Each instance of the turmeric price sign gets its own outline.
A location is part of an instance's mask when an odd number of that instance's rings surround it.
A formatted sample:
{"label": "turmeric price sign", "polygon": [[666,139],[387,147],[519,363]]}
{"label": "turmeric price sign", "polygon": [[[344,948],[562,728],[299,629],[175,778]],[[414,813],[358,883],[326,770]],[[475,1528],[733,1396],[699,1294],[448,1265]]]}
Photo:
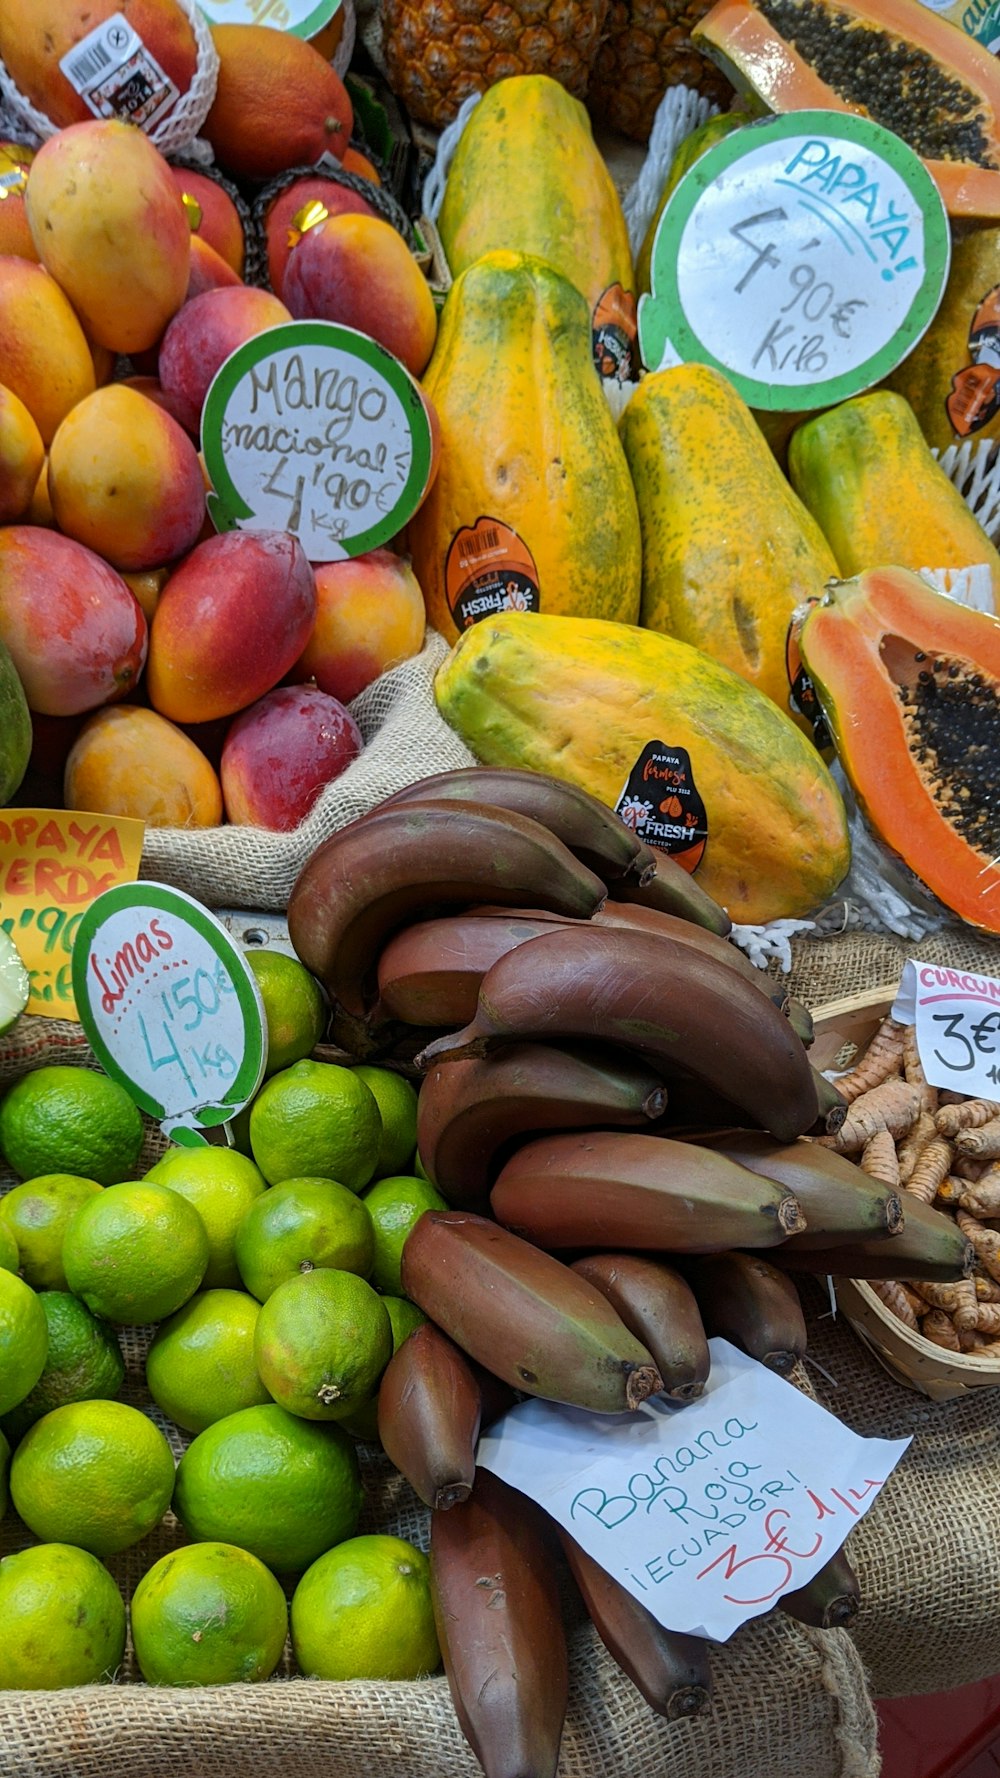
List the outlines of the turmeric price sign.
{"label": "turmeric price sign", "polygon": [[433,457],[430,421],[419,387],[402,364],[367,335],[331,322],[287,322],[241,345],[220,368],[206,395],[202,418],[202,441],[212,492],[208,498],[209,513],[218,532],[238,528],[287,531],[298,537],[312,563],[357,556],[392,540],[417,510],[430,484]]}
{"label": "turmeric price sign", "polygon": [[864,117],[809,110],[743,127],[713,145],[685,174],[663,211],[652,249],[651,292],[639,304],[639,337],[642,362],[650,370],[686,362],[705,363],[724,373],[751,407],[774,411],[801,411],[830,406],[878,384],[911,351],[933,319],[944,292],[950,261],[950,234],[942,197],[919,157],[899,138]]}
{"label": "turmeric price sign", "polygon": [[108,891],[91,904],[82,918],[73,949],[72,976],[80,1020],[103,1068],[175,1139],[190,1146],[206,1140],[205,1131],[228,1121],[252,1098],[263,1077],[266,1060],[266,1025],[260,991],[248,964],[222,924],[193,898],[161,884],[145,882]]}
{"label": "turmeric price sign", "polygon": [[917,1048],[928,1084],[975,1098],[1000,1099],[1000,980],[983,974],[910,959],[905,966],[891,1017],[916,1027]]}

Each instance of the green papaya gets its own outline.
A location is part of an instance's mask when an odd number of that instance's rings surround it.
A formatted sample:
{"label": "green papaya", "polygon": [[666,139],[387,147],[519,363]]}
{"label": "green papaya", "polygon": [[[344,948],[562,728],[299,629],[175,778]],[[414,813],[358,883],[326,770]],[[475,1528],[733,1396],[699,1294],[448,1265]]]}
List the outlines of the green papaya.
{"label": "green papaya", "polygon": [[665,184],[655,211],[648,226],[636,263],[636,282],[639,295],[650,292],[652,250],[657,228],[667,203],[683,176],[711,146],[748,122],[749,118],[740,111],[714,114],[683,139],[673,157]]}
{"label": "green papaya", "polygon": [[441,712],[482,762],[549,773],[584,788],[611,807],[647,842],[674,856],[737,923],[806,915],[827,899],[848,871],[849,846],[844,805],[823,760],[799,729],[764,695],[700,651],[672,638],[622,624],[509,612],[468,629],[437,673],[435,696]]}
{"label": "green papaya", "polygon": [[18,790],[27,769],[32,743],[32,723],[24,691],[10,654],[4,643],[0,640],[0,806],[6,805]]}
{"label": "green papaya", "polygon": [[1000,438],[1000,228],[978,229],[954,241],[948,281],[940,307],[922,339],[888,379],[888,386],[909,401],[928,446],[942,450],[971,436],[977,440]]}

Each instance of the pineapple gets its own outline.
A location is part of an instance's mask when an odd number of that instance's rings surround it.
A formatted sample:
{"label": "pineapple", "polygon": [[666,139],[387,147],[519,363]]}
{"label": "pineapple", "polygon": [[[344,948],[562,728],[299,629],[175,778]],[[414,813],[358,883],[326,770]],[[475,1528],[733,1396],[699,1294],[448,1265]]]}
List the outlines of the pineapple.
{"label": "pineapple", "polygon": [[576,98],[584,97],[610,0],[382,0],[383,52],[390,85],[415,119],[440,129],[453,119],[464,99],[510,75],[545,74],[561,82]]}
{"label": "pineapple", "polygon": [[642,142],[648,139],[656,109],[668,87],[682,84],[693,88],[726,108],[734,95],[729,81],[692,46],[690,34],[695,23],[706,13],[714,0],[611,0],[604,36],[595,64],[587,97],[589,109],[614,127]]}

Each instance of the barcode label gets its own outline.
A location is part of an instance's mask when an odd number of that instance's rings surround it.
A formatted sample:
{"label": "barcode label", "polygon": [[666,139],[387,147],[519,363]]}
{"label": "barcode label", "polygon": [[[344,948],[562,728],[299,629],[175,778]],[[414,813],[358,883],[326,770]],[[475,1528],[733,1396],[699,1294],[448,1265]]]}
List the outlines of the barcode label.
{"label": "barcode label", "polygon": [[462,540],[462,555],[466,557],[484,554],[499,547],[500,543],[499,533],[495,528],[486,527],[476,533],[471,533]]}
{"label": "barcode label", "polygon": [[69,53],[64,59],[64,72],[74,85],[88,85],[108,68],[113,65],[113,60],[101,40],[92,43],[88,49],[78,54]]}

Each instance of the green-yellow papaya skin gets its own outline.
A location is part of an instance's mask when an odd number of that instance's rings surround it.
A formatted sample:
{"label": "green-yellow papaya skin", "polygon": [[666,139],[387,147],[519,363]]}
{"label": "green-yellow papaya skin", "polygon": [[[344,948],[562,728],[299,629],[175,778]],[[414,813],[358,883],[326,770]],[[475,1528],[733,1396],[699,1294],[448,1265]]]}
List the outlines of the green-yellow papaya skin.
{"label": "green-yellow papaya skin", "polygon": [[954,241],[948,282],[940,308],[923,338],[888,380],[888,387],[909,400],[927,445],[941,450],[972,437],[976,442],[1000,437],[1000,370],[997,366],[995,343],[1000,322],[1000,227],[977,229]]}
{"label": "green-yellow papaya skin", "polygon": [[837,575],[837,564],[821,529],[788,485],[748,407],[725,377],[711,367],[691,363],[655,372],[645,378],[622,414],[620,432],[637,497],[643,554],[641,625],[697,647],[750,683],[790,715],[787,646],[789,625],[796,606],[821,596],[828,580]]}
{"label": "green-yellow papaya skin", "polygon": [[641,560],[638,513],[628,467],[607,399],[588,361],[589,317],[585,298],[551,266],[529,255],[500,252],[486,255],[461,274],[449,292],[424,386],[438,417],[442,442],[439,471],[429,494],[408,528],[408,545],[432,626],[453,642],[462,630],[514,602],[530,611],[638,622]]}
{"label": "green-yellow papaya skin", "polygon": [[710,147],[749,121],[748,116],[740,112],[716,113],[686,137],[680,144],[671,162],[668,176],[655,211],[647,229],[636,263],[636,283],[639,294],[649,293],[651,287],[651,264],[653,243],[658,225],[667,203],[683,176]]}
{"label": "green-yellow papaya skin", "polygon": [[[830,774],[810,742],[772,702],[740,678],[688,644],[648,631],[608,622],[507,613],[470,628],[438,671],[435,694],[439,709],[482,762],[549,772],[589,791],[613,808],[624,800],[625,787],[648,776],[640,764],[656,742],[660,752],[684,750],[705,816],[707,836],[695,880],[739,923],[805,916],[829,897],[848,871],[849,845],[844,807]],[[662,774],[654,770],[640,786],[653,812],[661,807]],[[647,840],[652,834],[632,812],[632,823]]]}
{"label": "green-yellow papaya skin", "polygon": [[803,423],[791,437],[788,460],[792,486],[824,530],[844,579],[884,565],[915,570],[964,569],[977,564],[988,566],[995,596],[1000,596],[1000,557],[956,488],[933,457],[907,400],[884,388],[848,401]]}
{"label": "green-yellow papaya skin", "polygon": [[485,254],[507,249],[543,258],[578,288],[586,299],[594,337],[589,348],[603,374],[625,381],[637,370],[635,283],[630,244],[619,197],[610,173],[593,140],[588,112],[556,81],[542,74],[506,77],[487,90],[467,121],[448,173],[438,229],[454,277]]}

